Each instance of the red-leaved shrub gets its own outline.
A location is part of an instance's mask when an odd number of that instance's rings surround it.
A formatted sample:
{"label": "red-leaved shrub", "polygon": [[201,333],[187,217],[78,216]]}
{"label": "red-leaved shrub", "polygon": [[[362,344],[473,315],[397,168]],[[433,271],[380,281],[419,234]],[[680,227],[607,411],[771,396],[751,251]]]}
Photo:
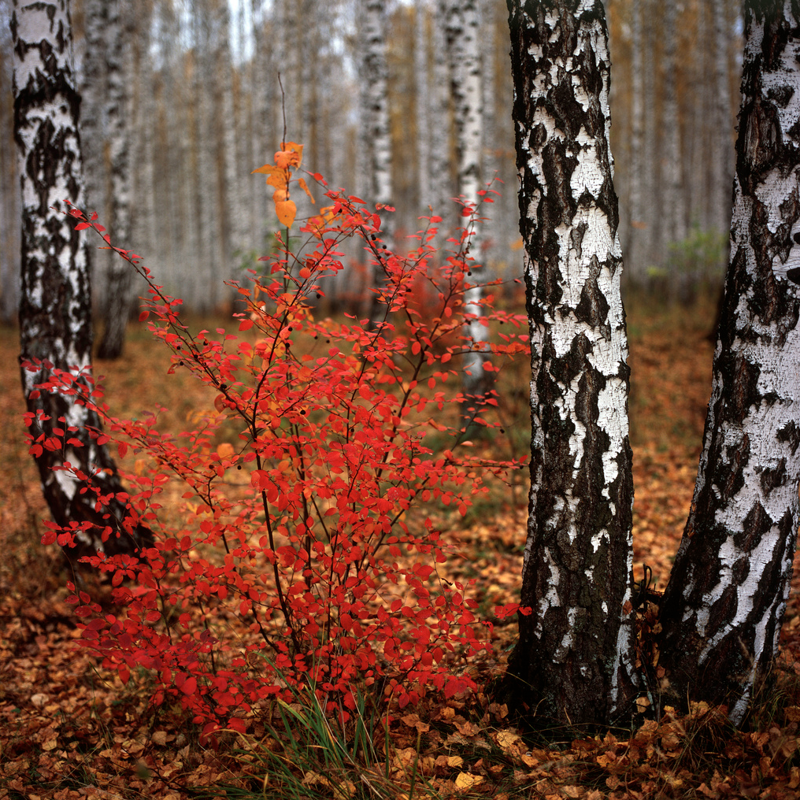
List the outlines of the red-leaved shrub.
{"label": "red-leaved shrub", "polygon": [[[216,399],[193,428],[177,437],[157,432],[152,419],[124,420],[111,417],[107,406],[70,372],[57,372],[40,390],[77,394],[96,409],[107,427],[98,442],[114,441],[122,457],[131,448],[150,466],[128,475],[127,519],[108,518],[104,536],[126,535],[139,522],[155,532],[156,544],[136,557],[97,555],[87,560],[111,579],[118,613],[108,615],[86,592],[69,585],[82,631],[81,641],[127,681],[132,670],[143,666],[155,676],[154,701],[176,696],[208,733],[224,727],[244,730],[244,716],[261,702],[297,683],[313,687],[322,702],[345,716],[353,706],[355,688],[380,681],[402,706],[434,688],[449,695],[472,686],[457,660],[489,647],[487,632],[464,585],[448,580],[448,558],[456,558],[424,510],[432,502],[466,512],[487,471],[500,475],[520,464],[470,457],[461,416],[460,355],[473,349],[462,295],[467,289],[469,227],[437,270],[432,269],[434,228],[429,220],[409,254],[399,258],[381,238],[380,218],[356,198],[328,191],[330,205],[300,228],[308,240],[300,252],[291,250],[278,235],[278,252],[236,289],[246,309],[237,315],[238,333],[191,333],[179,316],[181,301],[167,296],[133,253],[114,248],[149,284],[142,317],[173,354],[173,370],[184,369],[214,390]],[[381,317],[340,323],[316,317],[320,277],[341,271],[341,244],[356,236],[386,278],[379,287]],[[486,353],[486,370],[496,369],[490,358],[527,352],[525,329],[479,344]],[[159,502],[159,495],[177,478],[184,488],[180,526]],[[81,525],[64,530],[50,523],[42,542],[70,545]],[[518,329],[525,317],[494,311],[483,301],[484,325],[505,322]],[[288,187],[294,163],[277,161],[269,180]],[[493,427],[489,411],[496,401],[491,392],[479,406],[476,424]],[[100,228],[95,218],[72,209],[79,228]],[[426,314],[410,295],[423,282],[426,288]],[[29,418],[31,448],[40,447],[36,419]],[[93,491],[92,475],[76,474],[83,491]]]}

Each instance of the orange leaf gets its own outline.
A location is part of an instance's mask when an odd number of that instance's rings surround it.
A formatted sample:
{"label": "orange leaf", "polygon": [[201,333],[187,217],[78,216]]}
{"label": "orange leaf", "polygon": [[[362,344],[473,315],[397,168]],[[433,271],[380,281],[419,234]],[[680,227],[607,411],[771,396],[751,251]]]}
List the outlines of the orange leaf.
{"label": "orange leaf", "polygon": [[222,458],[230,458],[234,453],[234,448],[230,443],[224,442],[217,445],[217,454]]}
{"label": "orange leaf", "polygon": [[276,213],[281,224],[290,228],[294,221],[296,214],[296,206],[294,202],[290,200],[276,200],[275,205]]}
{"label": "orange leaf", "polygon": [[304,145],[293,142],[283,142],[281,145],[283,151],[290,151],[296,155],[296,160],[292,165],[298,168],[302,162],[303,146]]}
{"label": "orange leaf", "polygon": [[279,168],[270,164],[268,164],[254,170],[253,170],[251,174],[260,173],[264,174],[271,175],[276,172],[284,172]]}
{"label": "orange leaf", "polygon": [[298,178],[298,183],[299,185],[307,195],[313,204],[315,203],[314,199],[310,192],[305,180],[302,178]]}
{"label": "orange leaf", "polygon": [[289,172],[284,170],[279,170],[269,176],[267,180],[267,185],[286,191],[288,190],[289,178]]}
{"label": "orange leaf", "polygon": [[289,150],[283,150],[275,153],[275,163],[278,168],[283,169],[287,169],[292,166],[296,167],[299,166],[299,158],[296,152]]}

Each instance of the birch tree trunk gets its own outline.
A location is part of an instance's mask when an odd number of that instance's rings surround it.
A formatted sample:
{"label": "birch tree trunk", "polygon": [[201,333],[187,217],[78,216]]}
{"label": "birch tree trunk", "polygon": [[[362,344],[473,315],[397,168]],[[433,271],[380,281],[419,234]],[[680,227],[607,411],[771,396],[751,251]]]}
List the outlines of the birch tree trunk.
{"label": "birch tree trunk", "polygon": [[[134,13],[128,4],[115,0],[106,0],[107,27],[105,33],[108,44],[106,53],[107,75],[107,121],[105,155],[107,169],[106,214],[104,221],[117,247],[131,248],[131,213],[130,136],[133,105],[130,101],[128,88],[133,84],[132,43],[135,37]],[[98,358],[115,359],[122,355],[126,328],[132,305],[131,289],[133,272],[128,263],[115,255],[106,263],[104,317],[104,330],[98,350]]]}
{"label": "birch tree trunk", "polygon": [[[110,454],[88,435],[88,427],[99,428],[99,417],[71,397],[52,392],[38,392],[33,388],[47,379],[53,368],[87,375],[91,369],[92,327],[87,245],[64,210],[63,199],[80,208],[83,204],[83,175],[78,123],[80,100],[74,81],[70,16],[67,0],[29,2],[14,0],[11,26],[14,36],[15,136],[18,148],[22,209],[22,295],[20,309],[21,361],[38,362],[38,371],[21,370],[28,413],[33,414],[30,431],[35,439],[44,434],[44,447],[36,460],[48,506],[56,523],[64,527],[76,522],[76,548],[68,551],[70,557],[93,555],[99,550],[109,553],[131,553],[150,541],[150,532],[141,527],[131,530],[122,527],[126,507],[115,496],[123,490]],[[108,500],[101,507],[94,492],[80,493],[77,472],[84,473]],[[68,436],[83,445],[62,444]]]}
{"label": "birch tree trunk", "polygon": [[[450,200],[453,193],[450,170],[450,137],[451,125],[449,79],[445,25],[445,10],[441,3],[436,2],[433,9],[432,31],[433,37],[433,84],[431,100],[430,141],[430,159],[431,203],[434,214],[442,217],[441,229],[446,230],[453,215],[452,204]],[[442,234],[439,239],[440,244],[446,237]]]}
{"label": "birch tree trunk", "polygon": [[[362,140],[367,148],[368,202],[378,204],[389,205],[392,199],[391,152],[388,99],[388,72],[386,56],[386,0],[360,0],[358,5],[361,41],[360,50],[362,56],[359,77],[365,92],[361,111],[365,115],[361,123],[364,134]],[[389,245],[394,234],[391,214],[381,212],[382,239]],[[372,269],[371,285],[374,289],[383,282],[384,274],[382,264],[376,259]],[[372,292],[369,299],[369,319],[375,322],[384,309],[377,305],[377,294]]]}
{"label": "birch tree trunk", "polygon": [[642,0],[632,0],[631,7],[632,54],[631,73],[632,86],[631,91],[631,119],[629,205],[630,224],[626,257],[629,278],[639,285],[645,282],[646,269],[645,240],[647,225],[644,214],[644,196],[648,189],[645,184],[644,143],[645,102],[644,91],[643,54],[645,47],[642,22]]}
{"label": "birch tree trunk", "polygon": [[429,79],[428,62],[428,3],[424,0],[415,0],[415,11],[414,72],[416,80],[417,157],[418,190],[420,213],[430,215],[426,208],[431,205],[430,174],[430,107],[432,83]]}
{"label": "birch tree trunk", "polygon": [[9,325],[16,324],[20,294],[20,280],[19,256],[20,252],[19,227],[20,214],[17,169],[17,153],[11,132],[13,128],[12,54],[13,50],[10,27],[6,25],[0,25],[0,132],[0,218],[0,324]]}
{"label": "birch tree trunk", "polygon": [[[664,233],[664,246],[681,241],[685,238],[686,232],[681,154],[681,131],[679,117],[676,70],[677,64],[678,15],[677,0],[664,0],[663,6],[664,20],[664,55],[663,116],[662,129],[664,137],[662,165],[662,176],[665,224]],[[673,280],[678,283],[678,276],[673,276]]]}
{"label": "birch tree trunk", "polygon": [[725,0],[713,0],[714,75],[713,134],[711,138],[712,146],[710,155],[711,163],[711,185],[709,193],[713,204],[711,216],[711,222],[718,231],[727,233],[730,229],[731,213],[731,194],[733,179],[733,160],[731,150],[731,101],[729,85],[728,47],[731,35],[728,24]]}
{"label": "birch tree trunk", "polygon": [[800,343],[800,145],[797,132],[800,127],[800,15],[794,2],[750,0],[746,5],[745,50],[731,237],[731,255],[713,370],[713,384],[692,508],[661,607],[660,667],[667,672],[661,688],[676,702],[694,699],[728,703],[733,723],[741,723],[757,680],[768,671],[777,652],[778,638],[788,593],[798,522],[798,486],[800,482]]}
{"label": "birch tree trunk", "polygon": [[525,702],[541,716],[568,724],[607,723],[627,710],[633,693],[633,629],[630,615],[632,555],[631,524],[633,493],[627,407],[629,375],[624,314],[620,293],[621,256],[617,233],[618,213],[609,140],[609,60],[605,14],[601,0],[508,0],[512,63],[521,231],[525,246],[525,276],[532,351],[531,411],[532,421],[531,485],[521,602],[533,610],[529,616],[519,615],[520,639],[509,662],[509,674],[519,678],[515,703]]}
{"label": "birch tree trunk", "polygon": [[[454,100],[456,140],[458,193],[468,207],[477,209],[481,184],[481,167],[483,140],[483,105],[478,34],[478,0],[439,0],[444,4],[445,26],[450,73],[450,83]],[[470,352],[466,354],[463,361],[464,415],[468,420],[474,418],[488,389],[481,350],[488,337],[488,329],[481,323],[482,309],[482,264],[480,226],[476,215],[471,224],[470,253],[476,262],[471,271],[473,282],[465,295],[465,311],[472,316],[469,326]]]}

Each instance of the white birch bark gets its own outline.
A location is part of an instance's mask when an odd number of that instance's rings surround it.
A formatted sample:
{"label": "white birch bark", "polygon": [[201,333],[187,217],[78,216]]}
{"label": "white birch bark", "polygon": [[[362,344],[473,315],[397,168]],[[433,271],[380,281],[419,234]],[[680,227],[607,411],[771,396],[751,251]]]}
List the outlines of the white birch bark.
{"label": "white birch bark", "polygon": [[0,139],[0,323],[8,325],[16,324],[20,295],[20,231],[19,180],[17,174],[17,154],[13,139],[13,122],[12,55],[13,49],[10,27],[0,24],[0,99],[0,129],[3,133]]}
{"label": "white birch bark", "polygon": [[642,0],[631,0],[631,42],[632,50],[631,73],[631,126],[629,180],[629,207],[630,225],[628,233],[628,245],[626,249],[626,264],[630,280],[637,284],[644,284],[647,267],[645,241],[648,224],[644,215],[644,195],[647,190],[645,185],[644,144],[645,102],[644,89],[643,54],[645,47],[642,20]]}
{"label": "white birch bark", "polygon": [[415,11],[414,71],[416,80],[417,162],[418,190],[420,213],[429,215],[427,208],[431,205],[430,152],[430,111],[431,91],[433,83],[430,79],[428,67],[428,48],[429,4],[426,0],[415,0]]}
{"label": "white birch bark", "polygon": [[[105,5],[106,21],[105,35],[107,44],[105,55],[107,70],[105,105],[106,124],[104,150],[106,166],[106,181],[104,222],[116,246],[128,249],[133,248],[131,224],[132,184],[130,170],[130,138],[134,107],[129,89],[135,84],[132,46],[137,34],[134,13],[129,5],[118,0],[107,0]],[[122,354],[126,327],[132,304],[131,290],[134,272],[126,261],[113,254],[104,262],[105,274],[104,330],[98,351],[98,358],[115,359]]]}
{"label": "white birch bark", "polygon": [[388,93],[388,73],[386,59],[386,9],[385,0],[359,0],[362,29],[362,45],[363,59],[360,71],[360,79],[366,83],[366,125],[371,159],[369,170],[371,177],[370,202],[388,204],[392,201],[391,163],[391,142],[389,124]]}
{"label": "white birch bark", "polygon": [[713,18],[714,84],[714,102],[712,107],[713,131],[710,156],[711,166],[711,184],[709,193],[712,204],[711,223],[718,231],[726,233],[730,230],[734,156],[731,146],[731,101],[729,85],[729,66],[728,51],[732,34],[728,24],[726,4],[725,0],[713,0],[712,7]]}
{"label": "white birch bark", "polygon": [[[392,203],[391,145],[388,100],[388,71],[386,57],[386,0],[359,0],[358,6],[361,62],[359,66],[359,81],[363,88],[361,103],[361,135],[359,140],[366,149],[367,162],[367,195],[364,199],[370,204],[388,205]],[[384,282],[384,270],[380,260],[375,258],[371,270],[371,291],[367,299],[368,307],[366,312],[373,323],[381,320],[387,309],[378,304],[375,289]],[[393,235],[393,221],[390,213],[381,210],[381,238],[391,247]]]}
{"label": "white birch bark", "polygon": [[731,256],[713,371],[713,385],[692,508],[661,608],[661,663],[668,679],[661,687],[683,703],[687,698],[729,703],[730,719],[737,725],[743,720],[757,680],[768,671],[777,653],[779,633],[789,588],[798,522],[798,489],[800,482],[800,332],[797,325],[800,314],[800,145],[796,132],[800,126],[800,20],[795,3],[776,1],[746,3],[746,38],[731,238]]}
{"label": "white birch bark", "polygon": [[[447,48],[455,113],[458,194],[469,208],[477,209],[481,184],[481,169],[483,138],[483,112],[480,55],[478,36],[479,21],[477,0],[440,0],[444,7]],[[464,368],[465,417],[475,417],[486,392],[486,378],[481,351],[488,337],[488,330],[482,323],[482,268],[480,224],[476,216],[471,222],[470,255],[477,261],[471,271],[474,282],[465,293],[465,311],[472,316],[469,326],[470,350],[464,357]]]}
{"label": "white birch bark", "polygon": [[[22,282],[20,312],[21,362],[40,362],[37,370],[22,369],[22,383],[28,411],[34,415],[30,433],[65,439],[65,432],[57,433],[61,423],[83,447],[67,444],[57,449],[45,448],[36,459],[45,498],[56,523],[65,527],[77,522],[76,548],[67,552],[70,557],[118,552],[135,553],[140,542],[151,541],[145,528],[122,529],[125,506],[115,498],[123,488],[108,452],[89,436],[88,429],[100,427],[98,415],[77,402],[75,397],[54,392],[35,392],[34,387],[48,379],[53,367],[77,375],[90,375],[92,338],[89,270],[85,237],[74,229],[74,219],[65,214],[64,200],[81,209],[84,202],[81,149],[78,128],[79,97],[74,80],[71,25],[67,0],[28,2],[17,0],[13,4],[15,132],[18,149],[22,213]],[[89,475],[106,500],[101,503],[92,491],[81,492],[77,471]]]}
{"label": "white birch bark", "polygon": [[622,265],[618,234],[618,213],[609,140],[610,113],[608,103],[610,63],[604,12],[601,0],[518,0],[509,3],[515,97],[514,109],[520,189],[520,228],[525,243],[527,299],[531,333],[532,451],[528,533],[523,566],[522,605],[532,608],[531,616],[520,615],[520,639],[508,669],[522,679],[521,695],[543,716],[572,724],[605,723],[627,710],[634,690],[633,624],[630,614],[632,553],[631,520],[633,493],[627,407],[628,388],[627,343],[620,285]]}
{"label": "white birch bark", "polygon": [[664,228],[664,246],[681,241],[686,237],[686,223],[685,200],[683,189],[681,151],[681,130],[679,122],[676,69],[677,64],[678,16],[677,0],[663,0],[664,25],[663,36],[664,43],[662,132],[663,142],[662,172]]}
{"label": "white birch bark", "polygon": [[442,3],[438,2],[434,5],[432,25],[433,41],[433,84],[431,96],[430,141],[430,157],[431,203],[434,214],[442,218],[440,243],[445,240],[444,232],[449,226],[454,217],[451,198],[454,193],[451,177],[450,143],[451,129],[450,88],[449,67],[447,57],[447,40],[445,28],[445,9]]}

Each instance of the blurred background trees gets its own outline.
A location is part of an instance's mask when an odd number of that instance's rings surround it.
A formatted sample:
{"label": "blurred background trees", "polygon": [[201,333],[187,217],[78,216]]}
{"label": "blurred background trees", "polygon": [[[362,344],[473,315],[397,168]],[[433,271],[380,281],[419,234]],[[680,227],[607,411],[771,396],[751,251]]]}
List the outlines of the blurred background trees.
{"label": "blurred background trees", "polygon": [[[430,206],[452,226],[459,220],[449,198],[457,195],[459,183],[459,81],[447,52],[458,52],[457,29],[446,17],[451,3],[438,0],[145,0],[134,4],[72,0],[76,68],[83,97],[81,120],[90,208],[99,212],[118,245],[136,249],[170,292],[178,294],[193,311],[205,313],[231,302],[221,280],[240,276],[268,246],[268,236],[277,227],[261,177],[249,173],[271,159],[283,136],[284,119],[278,73],[283,87],[287,138],[305,144],[304,167],[323,174],[331,185],[365,192],[367,202],[375,179],[362,173],[374,155],[374,115],[362,89],[370,61],[364,51],[365,23],[372,12],[383,19],[390,154],[380,162],[389,166],[395,233],[418,230],[418,216]],[[738,104],[741,43],[740,4],[735,0],[607,0],[612,56],[612,149],[615,157],[627,288],[689,302],[702,286],[719,286],[725,262],[731,206],[734,129]],[[503,179],[502,195],[487,211],[479,245],[488,273],[511,281],[522,274],[511,114],[512,93],[505,0],[477,0],[469,5],[479,17],[482,140],[480,182]],[[9,19],[10,0],[0,0],[0,321],[16,320],[19,267],[19,194],[13,139]],[[94,250],[94,304],[98,314],[123,305],[140,292],[123,288],[110,265]],[[352,271],[327,292],[351,303],[366,280],[353,252]]]}

